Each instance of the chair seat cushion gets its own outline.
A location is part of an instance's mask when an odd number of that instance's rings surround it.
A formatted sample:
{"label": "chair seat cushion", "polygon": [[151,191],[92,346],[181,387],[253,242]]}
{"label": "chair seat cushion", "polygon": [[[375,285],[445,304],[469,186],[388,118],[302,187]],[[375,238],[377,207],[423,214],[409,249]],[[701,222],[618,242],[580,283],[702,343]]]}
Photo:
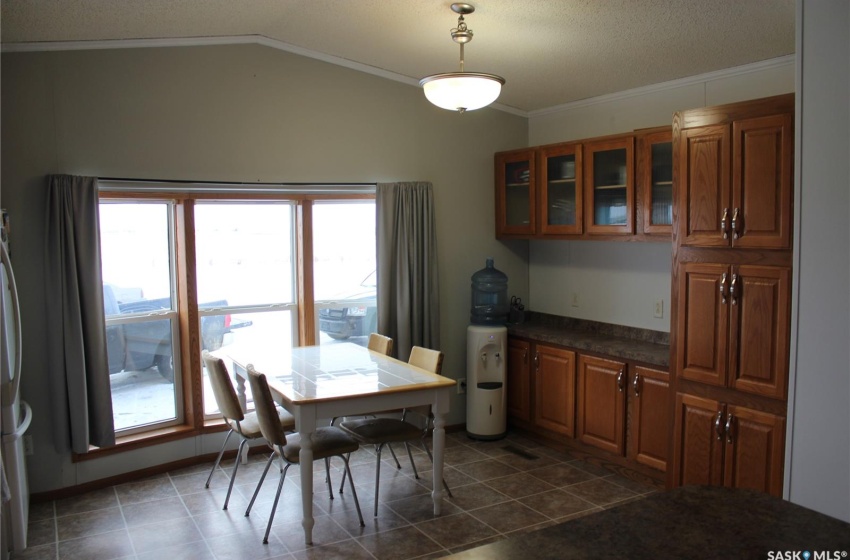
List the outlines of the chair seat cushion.
{"label": "chair seat cushion", "polygon": [[[358,441],[339,428],[335,427],[319,427],[313,435],[313,456],[314,460],[355,452],[359,447]],[[301,446],[299,433],[287,435],[287,443],[283,450],[284,458],[291,463],[298,463]]]}
{"label": "chair seat cushion", "polygon": [[[246,413],[244,418],[239,424],[242,436],[248,439],[256,439],[262,437],[258,419],[255,412]],[[281,425],[285,431],[291,431],[295,429],[295,418],[287,411],[279,406],[276,407]],[[231,428],[239,434],[240,431],[237,427],[236,421],[228,419],[227,421]]]}
{"label": "chair seat cushion", "polygon": [[341,428],[352,435],[359,441],[366,444],[376,444],[409,441],[421,437],[423,433],[422,429],[408,422],[392,418],[367,418],[345,421],[340,424]]}

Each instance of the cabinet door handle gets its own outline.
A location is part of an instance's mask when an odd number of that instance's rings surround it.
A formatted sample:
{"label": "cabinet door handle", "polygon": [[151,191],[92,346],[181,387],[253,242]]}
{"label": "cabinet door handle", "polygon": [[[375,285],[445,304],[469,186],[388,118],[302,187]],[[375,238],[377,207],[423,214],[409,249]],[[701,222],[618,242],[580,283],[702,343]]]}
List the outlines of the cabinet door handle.
{"label": "cabinet door handle", "polygon": [[738,274],[732,274],[729,290],[729,294],[732,300],[732,305],[736,305],[740,296],[738,284]]}
{"label": "cabinet door handle", "polygon": [[721,219],[720,223],[720,227],[722,234],[722,239],[727,239],[728,237],[727,221],[728,217],[728,212],[729,210],[727,206],[723,210]]}
{"label": "cabinet door handle", "polygon": [[617,383],[619,392],[623,392],[624,391],[625,381],[624,369],[620,369],[619,374],[618,372]]}
{"label": "cabinet door handle", "polygon": [[528,362],[528,349],[524,349],[523,356],[523,362],[527,364]]}
{"label": "cabinet door handle", "polygon": [[634,395],[635,397],[639,397],[640,387],[640,378],[639,374],[636,374],[633,380],[633,387]]}
{"label": "cabinet door handle", "polygon": [[733,443],[732,430],[732,426],[733,416],[731,413],[727,416],[727,420],[725,426],[725,431],[728,445],[729,444]]}
{"label": "cabinet door handle", "polygon": [[739,208],[734,208],[731,224],[731,228],[733,233],[733,239],[737,239],[740,237],[739,230],[740,221],[739,218]]}
{"label": "cabinet door handle", "polygon": [[721,303],[726,305],[727,301],[726,285],[727,279],[727,274],[728,273],[724,272],[721,277],[719,286],[719,290],[721,297]]}
{"label": "cabinet door handle", "polygon": [[722,440],[724,435],[723,424],[722,420],[723,412],[718,410],[717,416],[715,422],[715,431],[717,436],[717,440]]}
{"label": "cabinet door handle", "polygon": [[534,362],[534,366],[536,371],[539,370],[539,353],[535,353]]}

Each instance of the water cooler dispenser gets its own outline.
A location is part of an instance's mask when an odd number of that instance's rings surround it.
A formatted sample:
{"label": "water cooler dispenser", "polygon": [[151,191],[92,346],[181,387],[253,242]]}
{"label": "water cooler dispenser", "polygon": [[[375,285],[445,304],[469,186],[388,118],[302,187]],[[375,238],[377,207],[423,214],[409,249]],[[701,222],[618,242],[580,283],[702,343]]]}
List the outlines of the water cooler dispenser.
{"label": "water cooler dispenser", "polygon": [[490,440],[502,438],[506,433],[506,390],[507,330],[505,326],[509,311],[507,296],[507,276],[493,267],[493,258],[488,258],[484,269],[472,275],[472,295],[471,324],[467,332],[467,412],[466,427],[468,436],[475,439]]}

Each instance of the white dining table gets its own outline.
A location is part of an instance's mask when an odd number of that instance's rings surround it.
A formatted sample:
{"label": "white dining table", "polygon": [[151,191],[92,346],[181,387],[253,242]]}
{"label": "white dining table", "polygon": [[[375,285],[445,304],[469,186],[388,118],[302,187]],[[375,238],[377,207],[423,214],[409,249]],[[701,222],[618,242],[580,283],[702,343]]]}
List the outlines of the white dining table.
{"label": "white dining table", "polygon": [[301,434],[300,469],[303,517],[302,522],[306,544],[312,544],[313,445],[311,437],[321,422],[329,422],[331,418],[366,414],[371,412],[430,405],[434,416],[432,493],[434,515],[440,515],[443,495],[442,485],[433,482],[443,480],[443,460],[445,440],[445,424],[455,380],[435,374],[352,343],[336,342],[324,345],[273,349],[244,343],[231,344],[215,353],[232,361],[237,393],[244,409],[246,404],[245,384],[248,365],[266,375],[270,388],[280,404],[295,417],[296,429]]}

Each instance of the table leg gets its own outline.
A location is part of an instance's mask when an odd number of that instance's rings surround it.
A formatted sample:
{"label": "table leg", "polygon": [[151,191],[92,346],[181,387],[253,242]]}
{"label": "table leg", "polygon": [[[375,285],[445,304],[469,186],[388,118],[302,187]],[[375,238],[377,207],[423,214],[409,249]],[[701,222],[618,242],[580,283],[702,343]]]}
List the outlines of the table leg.
{"label": "table leg", "polygon": [[313,447],[312,436],[316,425],[308,426],[299,426],[301,448],[299,456],[301,483],[302,505],[302,511],[303,515],[302,522],[305,538],[305,544],[312,545],[312,530],[314,526],[314,519],[312,515],[313,481]]}
{"label": "table leg", "polygon": [[434,429],[432,434],[433,440],[433,464],[432,495],[434,506],[434,515],[440,515],[441,511],[443,492],[443,472],[444,458],[445,436],[445,412],[438,410],[439,406],[434,406]]}
{"label": "table leg", "polygon": [[247,372],[235,364],[233,366],[234,372],[233,376],[236,382],[236,389],[238,401],[243,411],[247,410],[247,399],[245,387]]}
{"label": "table leg", "polygon": [[[247,399],[245,387],[246,377],[240,375],[239,365],[233,364],[233,377],[235,377],[237,397],[238,401],[243,412],[247,410]],[[243,450],[241,461],[242,464],[247,464],[248,460],[249,446],[246,445]]]}

